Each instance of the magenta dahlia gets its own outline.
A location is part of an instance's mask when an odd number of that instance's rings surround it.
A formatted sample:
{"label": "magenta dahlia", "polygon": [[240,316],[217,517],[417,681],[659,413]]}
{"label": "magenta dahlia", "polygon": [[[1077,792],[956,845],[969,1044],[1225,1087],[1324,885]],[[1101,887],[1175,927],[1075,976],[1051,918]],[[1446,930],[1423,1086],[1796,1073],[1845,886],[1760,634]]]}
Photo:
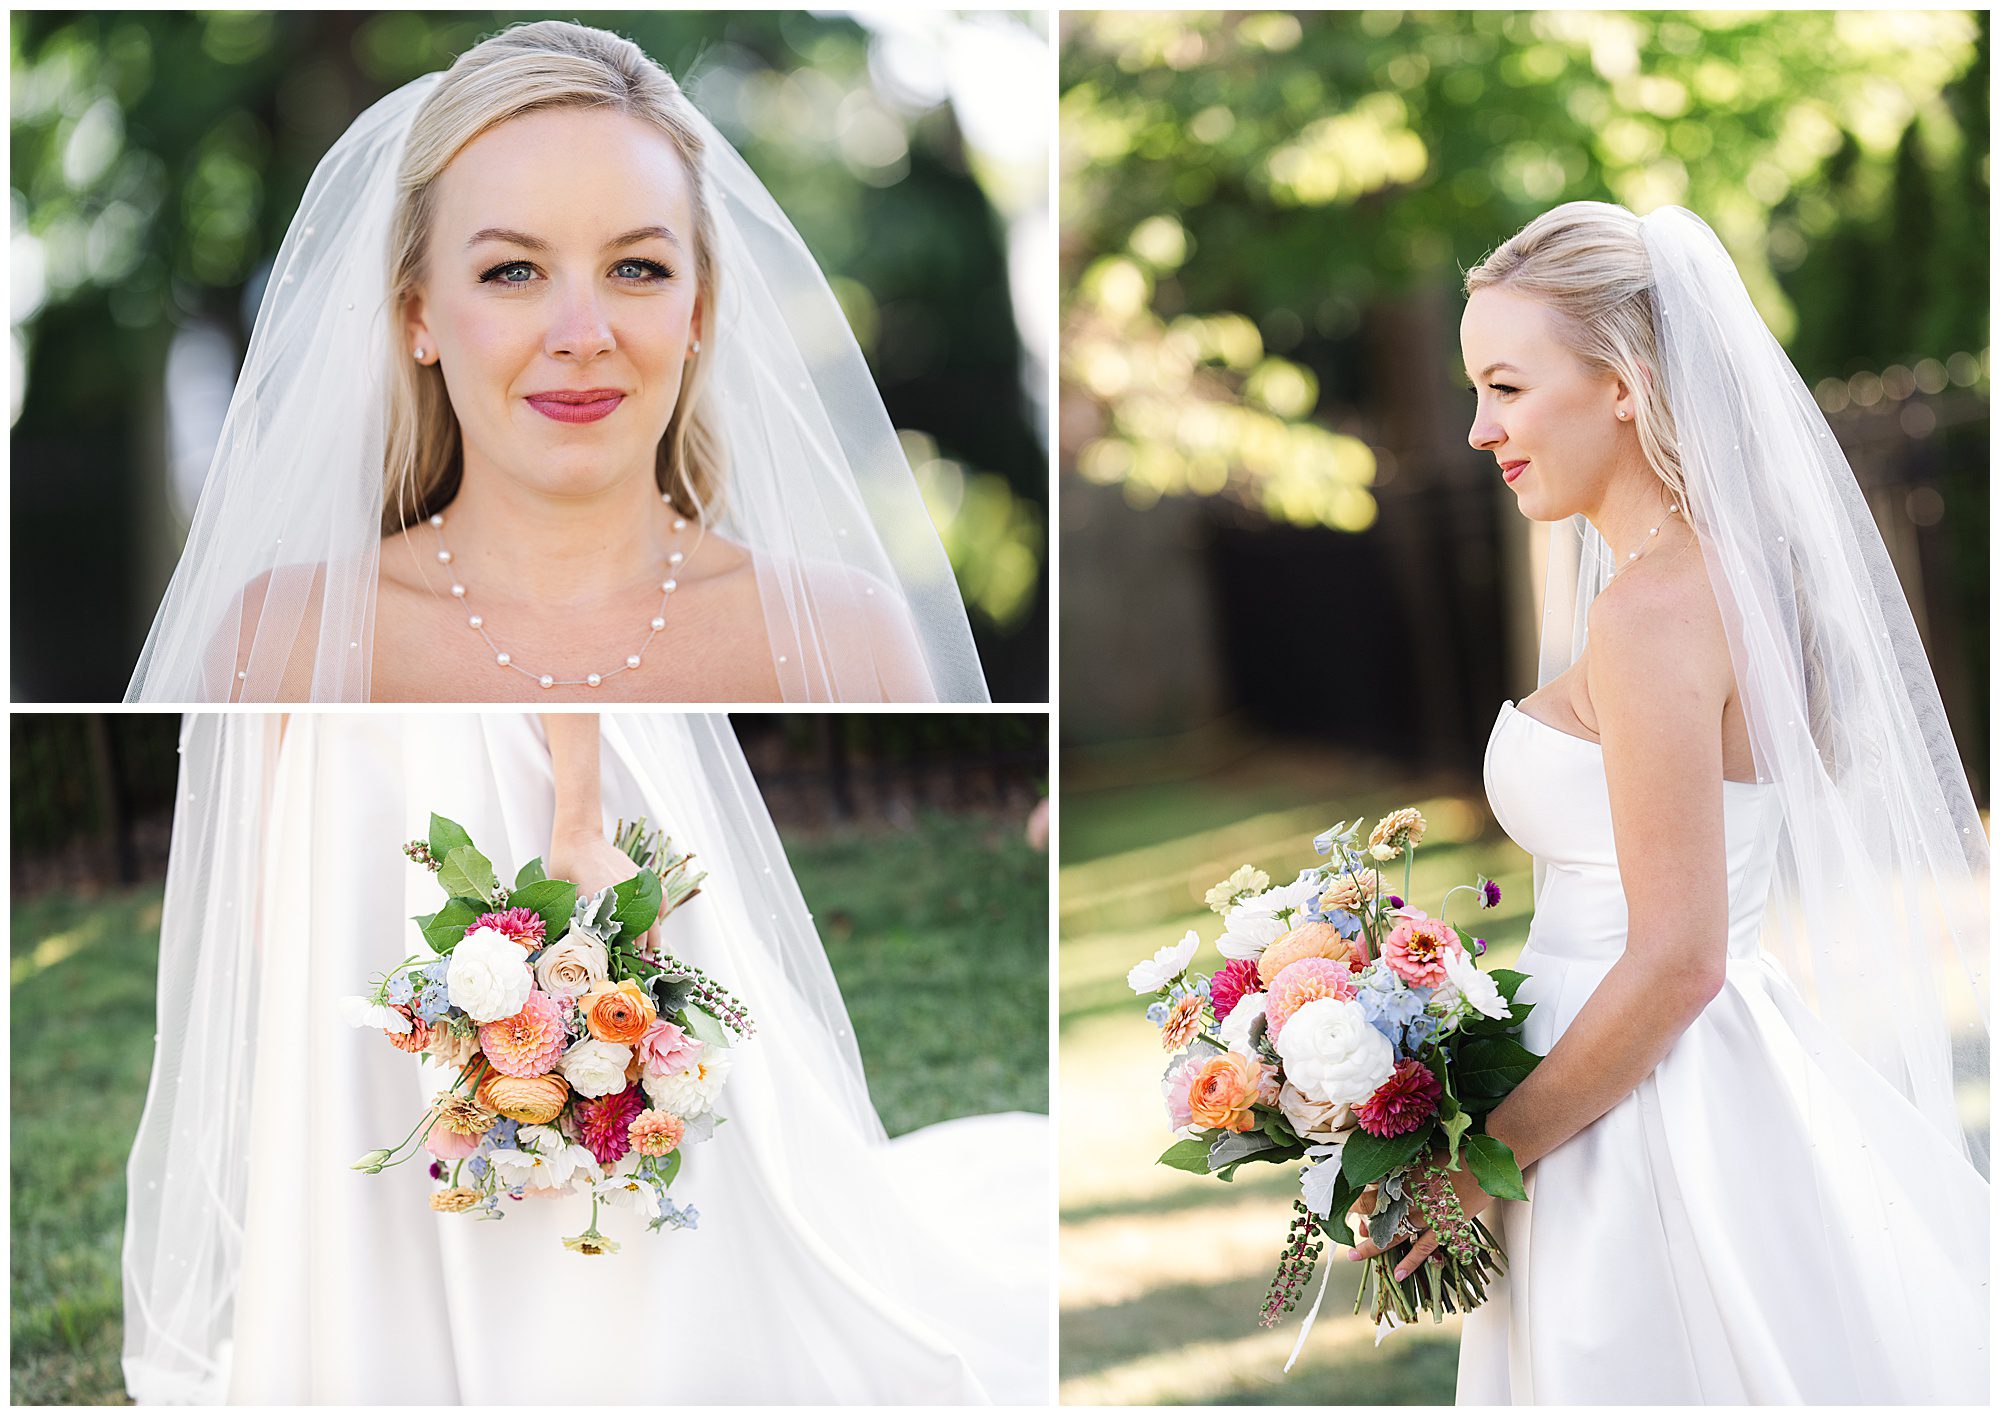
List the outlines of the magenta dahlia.
{"label": "magenta dahlia", "polygon": [[600,1098],[580,1100],[573,1108],[572,1117],[576,1125],[579,1140],[593,1155],[601,1165],[610,1166],[623,1157],[631,1147],[629,1126],[647,1107],[641,1086],[634,1084],[620,1092]]}
{"label": "magenta dahlia", "polygon": [[1258,992],[1259,976],[1257,960],[1234,959],[1210,978],[1210,1003],[1218,1023],[1225,1019],[1246,994]]}
{"label": "magenta dahlia", "polygon": [[1398,1063],[1391,1076],[1365,1101],[1355,1108],[1355,1115],[1360,1128],[1377,1138],[1391,1138],[1409,1133],[1424,1125],[1436,1112],[1442,1089],[1435,1076],[1418,1060],[1411,1058]]}
{"label": "magenta dahlia", "polygon": [[470,929],[493,928],[525,949],[531,950],[539,947],[545,938],[546,926],[537,911],[521,907],[483,914],[474,921]]}

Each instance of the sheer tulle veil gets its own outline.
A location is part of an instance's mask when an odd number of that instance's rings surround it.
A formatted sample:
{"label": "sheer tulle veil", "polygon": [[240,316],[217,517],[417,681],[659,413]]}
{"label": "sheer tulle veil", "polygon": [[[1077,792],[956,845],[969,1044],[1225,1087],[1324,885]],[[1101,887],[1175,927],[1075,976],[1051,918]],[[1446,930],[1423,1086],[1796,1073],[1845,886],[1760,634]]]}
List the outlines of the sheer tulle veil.
{"label": "sheer tulle veil", "polygon": [[[368,701],[392,362],[409,358],[389,295],[388,249],[401,160],[413,123],[442,78],[432,73],[403,86],[362,113],[319,164],[278,252],[188,539],[131,680],[127,701]],[[714,529],[750,548],[780,696],[787,701],[986,700],[985,683],[951,567],[867,366],[825,276],[776,202],[724,137],[688,105],[704,146],[700,168],[714,227],[720,299],[698,358],[707,362],[700,394],[726,463]]]}
{"label": "sheer tulle veil", "polygon": [[[1699,216],[1675,206],[1638,218],[1618,207],[1600,208],[1638,226],[1650,265],[1660,361],[1691,518],[1718,596],[1760,779],[1777,784],[1785,816],[1764,940],[1818,1013],[1984,1173],[1988,1167],[1988,844],[1904,593],[1853,472],[1809,390],[1759,315],[1726,249]],[[1538,679],[1547,684],[1583,653],[1587,609],[1613,570],[1603,538],[1580,516],[1551,527]]]}

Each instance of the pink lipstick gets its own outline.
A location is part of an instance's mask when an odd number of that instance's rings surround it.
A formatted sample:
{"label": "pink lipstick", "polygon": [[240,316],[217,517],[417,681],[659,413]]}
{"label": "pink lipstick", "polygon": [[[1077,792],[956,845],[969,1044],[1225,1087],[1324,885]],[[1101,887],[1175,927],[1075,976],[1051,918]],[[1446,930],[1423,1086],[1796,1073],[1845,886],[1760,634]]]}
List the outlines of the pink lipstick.
{"label": "pink lipstick", "polygon": [[613,412],[623,400],[624,394],[614,389],[591,389],[587,390],[556,390],[527,396],[527,402],[546,417],[565,423],[586,423],[598,421]]}
{"label": "pink lipstick", "polygon": [[1517,479],[1521,472],[1528,464],[1527,459],[1500,464],[1504,482],[1510,485]]}

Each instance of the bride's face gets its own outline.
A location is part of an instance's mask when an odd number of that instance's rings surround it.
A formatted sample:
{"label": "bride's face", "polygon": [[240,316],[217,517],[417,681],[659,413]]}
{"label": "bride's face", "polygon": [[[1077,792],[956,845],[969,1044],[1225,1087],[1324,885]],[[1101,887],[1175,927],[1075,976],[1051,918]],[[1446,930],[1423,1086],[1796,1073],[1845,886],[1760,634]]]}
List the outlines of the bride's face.
{"label": "bride's face", "polygon": [[435,353],[472,462],[549,496],[589,495],[628,477],[651,477],[656,449],[676,405],[692,343],[701,337],[701,311],[695,277],[693,200],[685,161],[669,138],[642,120],[617,112],[559,109],[526,114],[491,128],[461,150],[437,180],[435,215],[426,250],[426,278],[408,307],[408,345]]}
{"label": "bride's face", "polygon": [[1502,287],[1486,287],[1469,296],[1461,322],[1461,342],[1466,374],[1478,397],[1468,440],[1472,447],[1495,457],[1495,472],[1511,486],[1522,514],[1537,521],[1557,521],[1599,506],[1612,479],[1637,449],[1636,433],[1630,421],[1632,401],[1621,379],[1588,368],[1558,337],[1556,316],[1545,305]]}

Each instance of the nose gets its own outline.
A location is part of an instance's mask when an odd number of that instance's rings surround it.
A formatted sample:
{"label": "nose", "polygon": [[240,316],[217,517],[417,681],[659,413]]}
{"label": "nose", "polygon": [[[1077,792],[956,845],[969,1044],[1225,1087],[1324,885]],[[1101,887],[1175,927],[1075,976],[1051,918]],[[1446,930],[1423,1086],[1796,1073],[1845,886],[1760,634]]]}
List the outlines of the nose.
{"label": "nose", "polygon": [[586,284],[581,287],[573,287],[560,298],[553,320],[545,335],[545,351],[550,357],[585,362],[615,348],[615,339],[595,292]]}
{"label": "nose", "polygon": [[1497,420],[1492,417],[1485,402],[1481,399],[1468,432],[1468,443],[1476,450],[1485,451],[1497,446],[1502,440],[1503,434]]}

